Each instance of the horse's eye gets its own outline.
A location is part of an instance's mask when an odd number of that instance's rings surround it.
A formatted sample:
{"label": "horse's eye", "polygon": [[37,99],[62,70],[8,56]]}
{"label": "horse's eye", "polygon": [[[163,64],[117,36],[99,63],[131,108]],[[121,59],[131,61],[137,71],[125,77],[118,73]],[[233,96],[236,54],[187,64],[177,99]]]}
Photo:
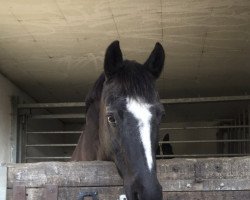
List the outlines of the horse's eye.
{"label": "horse's eye", "polygon": [[112,125],[115,125],[116,123],[115,117],[111,114],[110,113],[107,117],[108,123]]}

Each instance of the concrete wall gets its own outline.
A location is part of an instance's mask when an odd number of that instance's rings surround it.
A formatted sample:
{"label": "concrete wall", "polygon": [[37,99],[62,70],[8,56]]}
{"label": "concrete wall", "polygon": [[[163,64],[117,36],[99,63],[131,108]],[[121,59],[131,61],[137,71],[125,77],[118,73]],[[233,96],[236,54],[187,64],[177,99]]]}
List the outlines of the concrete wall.
{"label": "concrete wall", "polygon": [[[21,90],[6,78],[0,74],[0,148],[1,146],[0,155],[0,162],[13,162],[12,157],[11,159],[13,148],[14,150],[12,140],[15,139],[11,137],[12,126],[12,111],[11,96],[17,96],[22,102],[29,103],[36,102],[31,97]],[[54,120],[49,122],[41,121],[33,123],[33,125],[41,129],[58,130],[63,130],[63,123],[58,120]],[[32,140],[32,143],[37,143],[41,142],[46,143],[52,140],[52,138],[40,137],[35,136]],[[32,154],[37,154],[42,156],[44,153],[43,149],[32,149]],[[55,151],[63,152],[63,150],[57,149]]]}
{"label": "concrete wall", "polygon": [[0,162],[10,162],[11,160],[11,126],[12,112],[11,97],[14,96],[18,96],[28,102],[32,102],[34,100],[18,88],[15,85],[2,75],[0,73],[0,145],[1,149],[0,154]]}

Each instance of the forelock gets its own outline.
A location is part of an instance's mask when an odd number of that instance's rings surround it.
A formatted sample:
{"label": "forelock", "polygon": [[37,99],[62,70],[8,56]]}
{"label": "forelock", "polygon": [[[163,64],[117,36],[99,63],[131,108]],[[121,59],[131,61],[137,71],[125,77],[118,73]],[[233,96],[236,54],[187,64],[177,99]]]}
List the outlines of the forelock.
{"label": "forelock", "polygon": [[110,80],[110,84],[112,84],[113,95],[117,96],[121,96],[133,98],[139,98],[143,99],[148,102],[152,102],[157,96],[157,94],[155,90],[155,82],[152,76],[147,70],[145,67],[140,64],[133,61],[124,61],[124,67]]}

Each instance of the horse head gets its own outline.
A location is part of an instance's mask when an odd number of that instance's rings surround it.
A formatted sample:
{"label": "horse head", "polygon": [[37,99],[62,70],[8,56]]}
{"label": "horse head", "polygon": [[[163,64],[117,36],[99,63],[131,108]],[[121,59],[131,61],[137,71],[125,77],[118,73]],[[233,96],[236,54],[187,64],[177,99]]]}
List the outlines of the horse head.
{"label": "horse head", "polygon": [[164,114],[164,108],[160,101],[158,94],[155,88],[155,84],[156,80],[160,75],[164,65],[165,55],[164,50],[160,43],[156,44],[150,56],[144,64],[140,64],[135,61],[123,60],[121,49],[118,41],[114,41],[106,50],[104,65],[104,71],[105,79],[103,86],[100,103],[99,126],[100,147],[99,152],[99,158],[109,159],[114,161],[120,174],[124,180],[124,186],[126,195],[128,200],[162,200],[162,189],[158,181],[156,171],[156,162],[155,157],[158,141],[158,132],[161,119]]}

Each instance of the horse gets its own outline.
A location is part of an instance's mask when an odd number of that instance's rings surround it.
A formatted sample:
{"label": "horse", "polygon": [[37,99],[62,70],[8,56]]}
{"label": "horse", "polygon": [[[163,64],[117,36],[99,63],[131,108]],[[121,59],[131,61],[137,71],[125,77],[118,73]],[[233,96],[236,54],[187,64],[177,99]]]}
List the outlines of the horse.
{"label": "horse", "polygon": [[113,161],[117,167],[118,171],[124,182],[124,190],[128,200],[162,200],[162,188],[157,178],[155,153],[157,148],[159,127],[162,117],[165,113],[163,105],[160,102],[159,96],[155,86],[156,81],[160,75],[164,66],[165,54],[164,50],[161,44],[157,42],[149,57],[144,64],[129,60],[123,60],[123,56],[120,47],[119,41],[115,41],[110,44],[106,50],[104,61],[104,71],[99,77],[86,97],[86,120],[85,129],[80,138],[72,156],[72,161],[87,161],[98,160]]}
{"label": "horse", "polygon": [[[168,143],[163,143],[162,145],[158,145],[158,147],[156,151],[156,155],[158,155],[160,156],[156,159],[171,159],[175,157],[172,156],[170,156],[174,154],[173,151],[172,145]],[[162,141],[165,142],[169,141],[169,134],[165,134]],[[166,155],[169,157],[164,157]]]}

